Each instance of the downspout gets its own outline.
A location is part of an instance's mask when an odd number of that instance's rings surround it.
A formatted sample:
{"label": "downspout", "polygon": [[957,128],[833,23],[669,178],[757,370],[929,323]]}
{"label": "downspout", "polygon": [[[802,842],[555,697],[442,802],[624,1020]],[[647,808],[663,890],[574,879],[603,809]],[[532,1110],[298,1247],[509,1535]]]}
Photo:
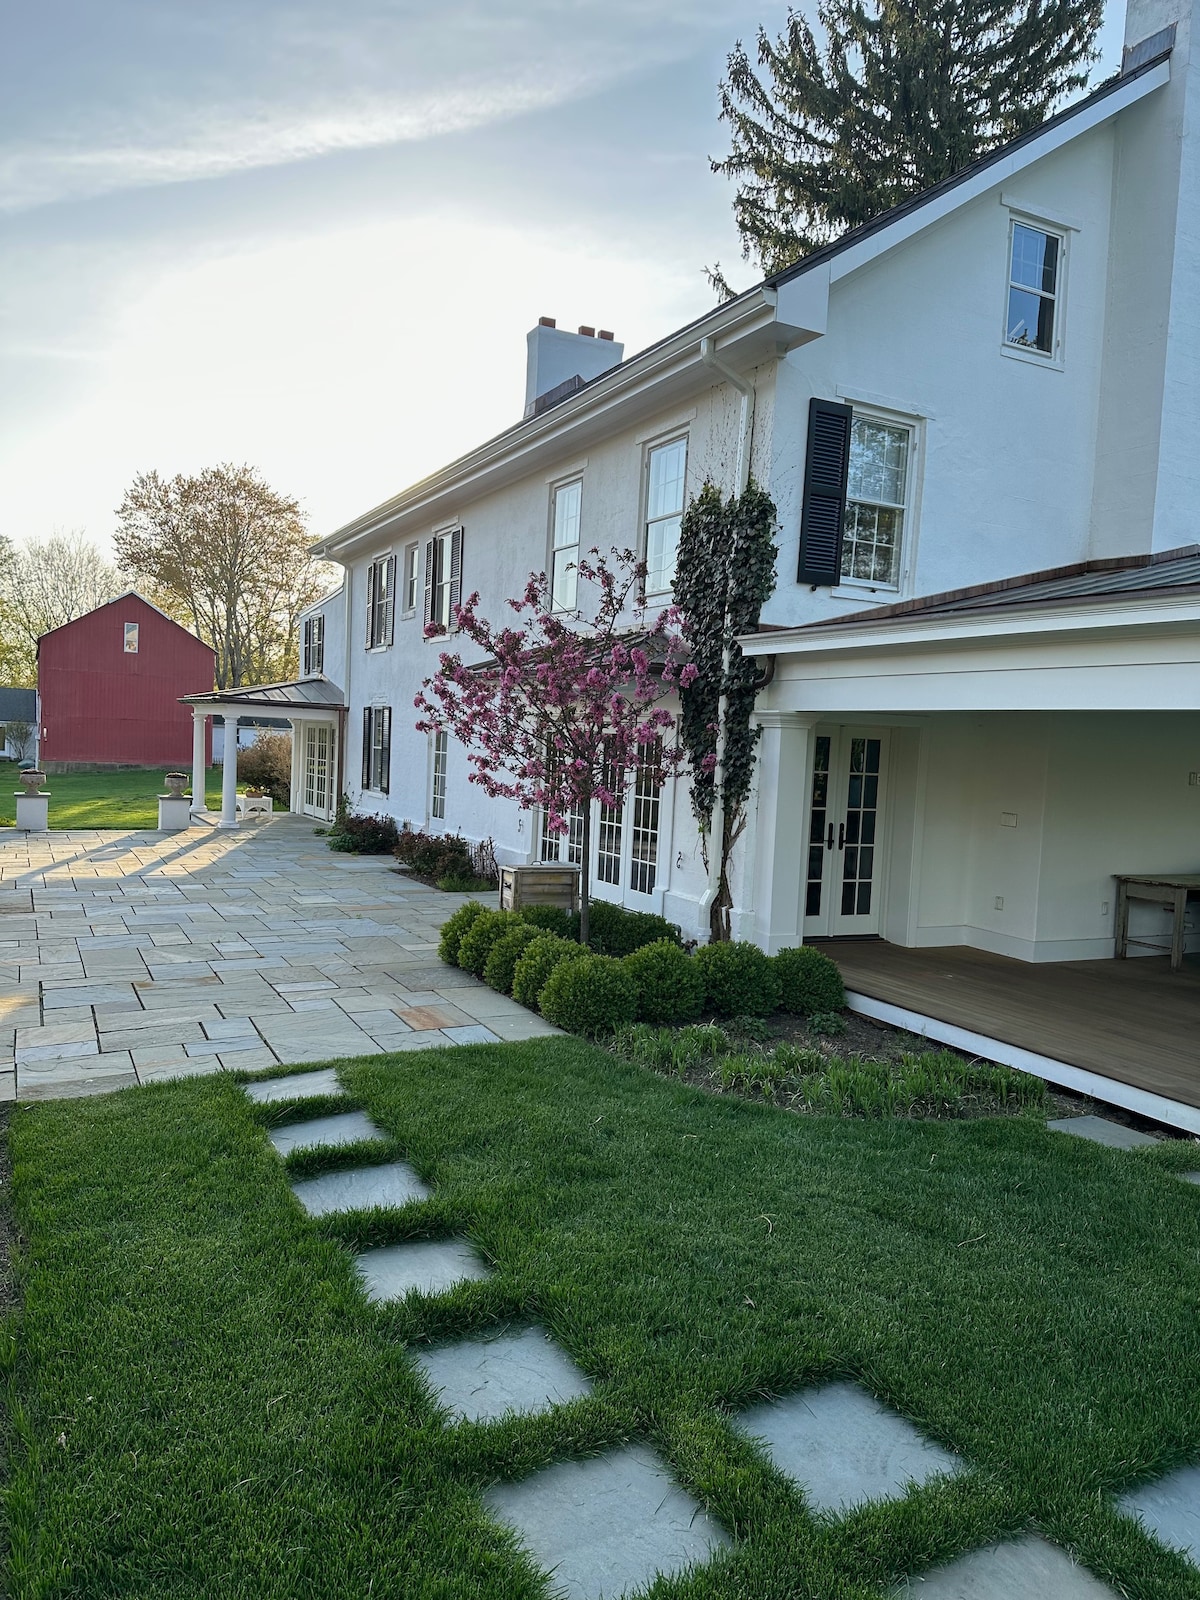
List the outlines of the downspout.
{"label": "downspout", "polygon": [[[710,829],[710,847],[708,853],[708,884],[699,906],[702,926],[707,926],[720,891],[724,830],[723,788],[724,774],[725,732],[728,708],[726,694],[723,687],[718,704],[714,778],[714,803]],[[718,358],[714,338],[706,337],[701,340],[700,352],[703,363],[736,389],[741,397],[738,442],[735,470],[735,493],[740,496],[748,484],[755,408],[755,392],[753,386]],[[727,681],[730,662],[729,646],[726,641],[722,659],[722,685]],[[729,621],[726,616],[725,634],[727,638]]]}
{"label": "downspout", "polygon": [[351,633],[352,611],[352,570],[348,563],[343,563],[344,581],[344,608],[343,704],[339,718],[338,739],[337,790],[335,801],[335,810],[340,805],[346,779],[345,762],[345,741],[351,698]]}

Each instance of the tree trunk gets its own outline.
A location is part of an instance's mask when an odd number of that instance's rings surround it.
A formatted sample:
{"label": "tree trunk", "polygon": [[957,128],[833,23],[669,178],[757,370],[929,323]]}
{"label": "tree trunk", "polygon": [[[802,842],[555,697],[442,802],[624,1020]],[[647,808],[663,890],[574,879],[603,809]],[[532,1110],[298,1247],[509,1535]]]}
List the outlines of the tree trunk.
{"label": "tree trunk", "polygon": [[589,936],[590,865],[591,816],[591,804],[589,799],[583,806],[581,882],[580,897],[580,943],[584,946],[588,946]]}

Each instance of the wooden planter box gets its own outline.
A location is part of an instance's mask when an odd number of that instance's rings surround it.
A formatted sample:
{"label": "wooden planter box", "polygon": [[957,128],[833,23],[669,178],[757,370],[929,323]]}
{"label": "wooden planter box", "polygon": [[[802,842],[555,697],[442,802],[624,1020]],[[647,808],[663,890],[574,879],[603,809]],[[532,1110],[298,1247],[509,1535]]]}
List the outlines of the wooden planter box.
{"label": "wooden planter box", "polygon": [[506,910],[517,910],[528,906],[543,905],[560,907],[568,911],[578,911],[580,895],[580,869],[574,866],[553,863],[541,865],[502,867],[500,874],[500,908]]}

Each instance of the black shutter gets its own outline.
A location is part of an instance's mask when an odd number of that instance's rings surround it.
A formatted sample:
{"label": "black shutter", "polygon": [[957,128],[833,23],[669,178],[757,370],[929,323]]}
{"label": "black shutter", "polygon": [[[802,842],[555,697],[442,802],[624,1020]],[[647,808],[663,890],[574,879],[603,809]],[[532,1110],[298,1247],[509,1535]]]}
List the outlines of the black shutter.
{"label": "black shutter", "polygon": [[314,639],[311,665],[310,670],[317,673],[323,673],[324,657],[324,617],[323,613],[313,619]]}
{"label": "black shutter", "polygon": [[798,581],[815,585],[836,585],[841,579],[841,561],[853,408],[845,404],[813,398],[810,402],[803,499],[800,530]]}
{"label": "black shutter", "polygon": [[426,542],[425,551],[424,592],[424,622],[426,626],[433,620],[436,556],[437,544],[436,539],[431,539]]}
{"label": "black shutter", "polygon": [[381,719],[381,769],[379,787],[384,794],[390,793],[390,765],[391,707],[384,707],[378,713]]}
{"label": "black shutter", "polygon": [[453,531],[451,538],[451,557],[449,611],[449,624],[452,629],[456,626],[454,619],[456,608],[461,605],[462,580],[462,546],[463,530],[459,528]]}
{"label": "black shutter", "polygon": [[371,767],[372,729],[372,709],[365,706],[363,716],[362,778],[362,786],[364,790],[370,789]]}
{"label": "black shutter", "polygon": [[366,621],[366,645],[369,649],[374,643],[374,624],[376,580],[377,566],[373,563],[368,567],[367,576]]}
{"label": "black shutter", "polygon": [[396,556],[392,555],[387,558],[386,571],[386,609],[384,629],[384,642],[390,646],[394,643],[394,625],[396,574]]}
{"label": "black shutter", "polygon": [[303,628],[303,673],[307,676],[311,671],[312,649],[312,635],[313,621],[311,617],[304,621]]}

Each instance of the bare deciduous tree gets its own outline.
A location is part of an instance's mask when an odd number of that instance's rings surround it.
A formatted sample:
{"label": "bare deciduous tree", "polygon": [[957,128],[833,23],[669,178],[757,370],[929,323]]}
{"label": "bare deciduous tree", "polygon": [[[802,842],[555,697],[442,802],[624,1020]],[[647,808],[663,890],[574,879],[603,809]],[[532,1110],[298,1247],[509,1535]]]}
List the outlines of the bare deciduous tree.
{"label": "bare deciduous tree", "polygon": [[79,529],[14,546],[6,539],[0,546],[0,675],[6,683],[32,685],[36,680],[36,646],[40,636],[75,619],[119,596],[128,586],[123,575]]}
{"label": "bare deciduous tree", "polygon": [[216,651],[216,677],[219,688],[287,679],[298,671],[296,624],[300,612],[330,587],[322,567],[309,555],[309,541],[298,502],[273,491],[252,467],[221,464],[193,476],[178,475],[167,481],[155,471],[138,475],[118,510],[119,526],[114,541],[120,559],[148,588],[155,602],[187,624]]}

